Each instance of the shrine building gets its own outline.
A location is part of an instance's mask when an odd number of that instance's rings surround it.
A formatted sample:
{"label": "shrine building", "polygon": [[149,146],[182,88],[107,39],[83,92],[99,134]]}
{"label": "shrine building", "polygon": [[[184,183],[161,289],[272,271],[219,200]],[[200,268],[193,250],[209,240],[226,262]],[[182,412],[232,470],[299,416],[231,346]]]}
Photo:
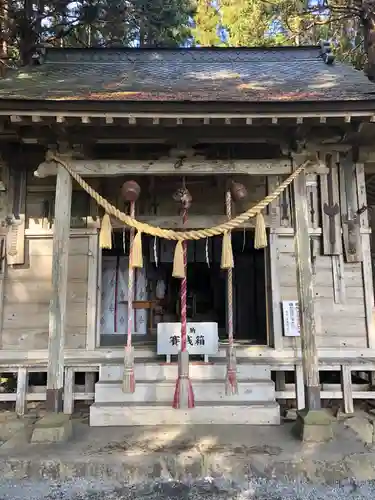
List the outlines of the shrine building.
{"label": "shrine building", "polygon": [[125,49],[82,49],[38,48],[31,66],[8,71],[0,83],[0,136],[1,166],[0,201],[0,373],[17,373],[17,392],[0,392],[0,401],[14,402],[17,415],[25,415],[30,401],[45,401],[48,412],[71,415],[78,401],[90,401],[90,426],[174,424],[279,424],[285,407],[318,412],[334,399],[341,403],[346,414],[354,411],[353,400],[375,400],[375,343],[372,228],[375,197],[375,87],[362,72],[335,60],[327,42],[317,46],[253,48]]}

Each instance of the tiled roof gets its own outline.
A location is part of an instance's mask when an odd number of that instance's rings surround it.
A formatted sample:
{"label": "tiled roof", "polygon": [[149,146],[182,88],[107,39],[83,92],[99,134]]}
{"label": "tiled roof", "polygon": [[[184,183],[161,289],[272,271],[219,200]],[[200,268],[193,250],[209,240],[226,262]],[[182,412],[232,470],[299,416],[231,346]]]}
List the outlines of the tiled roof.
{"label": "tiled roof", "polygon": [[278,48],[203,49],[48,49],[42,64],[8,73],[7,77],[0,81],[0,99],[43,100],[120,101],[225,101],[234,102],[299,101],[350,101],[375,100],[375,85],[370,82],[363,73],[339,62],[327,65],[320,56],[320,47],[276,47]]}

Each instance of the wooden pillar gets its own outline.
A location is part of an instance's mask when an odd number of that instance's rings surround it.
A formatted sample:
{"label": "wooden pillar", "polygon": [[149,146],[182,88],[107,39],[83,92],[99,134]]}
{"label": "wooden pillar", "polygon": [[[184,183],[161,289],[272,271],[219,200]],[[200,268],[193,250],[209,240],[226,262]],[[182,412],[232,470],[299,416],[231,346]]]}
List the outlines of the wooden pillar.
{"label": "wooden pillar", "polygon": [[306,192],[306,176],[304,171],[294,180],[294,210],[295,232],[295,248],[297,275],[298,298],[299,302],[302,357],[303,374],[305,394],[305,410],[321,410],[320,388],[317,351],[315,338],[316,334],[316,329],[314,313],[314,301],[312,268],[309,235],[308,202]]}
{"label": "wooden pillar", "polygon": [[57,173],[55,205],[55,216],[53,242],[52,273],[52,295],[50,303],[47,383],[47,398],[46,403],[47,411],[54,412],[63,412],[64,354],[64,345],[65,335],[68,268],[69,241],[70,231],[71,207],[72,183],[70,175],[63,167],[59,165]]}

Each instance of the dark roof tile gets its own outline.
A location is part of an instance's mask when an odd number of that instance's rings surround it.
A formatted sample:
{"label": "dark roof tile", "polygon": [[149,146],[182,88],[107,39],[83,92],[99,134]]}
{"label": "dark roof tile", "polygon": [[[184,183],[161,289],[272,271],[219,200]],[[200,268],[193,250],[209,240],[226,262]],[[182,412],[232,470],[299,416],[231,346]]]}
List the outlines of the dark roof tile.
{"label": "dark roof tile", "polygon": [[375,87],[361,72],[341,63],[326,65],[320,56],[320,49],[316,47],[280,47],[267,49],[181,49],[177,50],[103,49],[49,49],[43,64],[9,73],[7,77],[0,81],[0,99],[43,100],[100,100],[203,101],[261,102],[268,101],[303,101],[374,100]]}

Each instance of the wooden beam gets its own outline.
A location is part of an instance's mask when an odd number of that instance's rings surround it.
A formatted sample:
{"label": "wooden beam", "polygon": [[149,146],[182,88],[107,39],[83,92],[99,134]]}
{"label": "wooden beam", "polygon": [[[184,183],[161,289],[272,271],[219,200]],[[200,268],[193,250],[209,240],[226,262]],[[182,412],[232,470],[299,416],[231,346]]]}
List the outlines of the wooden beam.
{"label": "wooden beam", "polygon": [[86,346],[88,350],[94,350],[96,346],[97,311],[98,305],[97,301],[98,297],[97,291],[98,285],[98,276],[99,268],[98,263],[99,243],[98,234],[89,236],[89,250],[88,279],[87,302],[87,325]]}
{"label": "wooden beam", "polygon": [[26,367],[19,367],[17,375],[17,382],[16,405],[16,414],[19,416],[24,416],[26,412],[27,408],[26,403],[26,397],[28,390],[28,371]]}
{"label": "wooden beam", "polygon": [[[358,150],[358,156],[357,161],[361,163],[374,163],[375,161],[375,148],[372,146],[360,146]],[[373,170],[375,170],[375,166],[372,166]]]}
{"label": "wooden beam", "polygon": [[360,228],[360,216],[358,212],[359,207],[358,204],[356,174],[356,165],[353,160],[353,155],[349,154],[341,153],[339,157],[340,161],[339,177],[341,218],[342,226],[343,238],[346,262],[362,262],[362,254]]}
{"label": "wooden beam", "polygon": [[[290,158],[256,160],[252,159],[232,160],[208,160],[204,158],[198,157],[195,159],[187,159],[181,162],[176,158],[168,158],[156,160],[80,160],[74,159],[69,161],[71,168],[80,175],[84,177],[91,177],[137,175],[235,175],[241,174],[250,175],[285,175],[290,174],[292,170]],[[34,173],[36,177],[42,178],[57,175],[57,164],[54,162],[42,162]],[[323,166],[318,163],[316,167],[319,171]],[[309,172],[313,171],[314,167],[310,167]]]}
{"label": "wooden beam", "polygon": [[[295,120],[299,118],[306,119],[310,118],[316,120],[327,121],[328,118],[340,118],[343,122],[353,118],[357,118],[370,120],[374,115],[373,111],[369,110],[363,111],[354,111],[348,112],[342,111],[327,111],[323,114],[314,110],[307,112],[265,112],[261,113],[258,111],[252,113],[248,112],[239,113],[235,109],[231,112],[192,112],[188,113],[184,112],[159,112],[151,111],[145,112],[141,111],[137,112],[111,112],[110,114],[115,118],[121,118],[152,119],[156,118],[163,119],[174,119],[178,118],[189,119],[222,119],[231,118],[237,120],[245,120],[249,118],[256,120],[272,119],[274,117],[281,119],[291,119]],[[79,118],[84,115],[94,118],[102,118],[108,115],[108,111],[91,111],[90,113],[79,111],[70,111],[66,110],[62,115],[68,118]],[[48,111],[38,110],[38,114],[42,117],[54,117],[62,114],[56,111]],[[22,119],[36,114],[35,110],[31,111],[24,110],[16,115]],[[8,110],[0,110],[0,116],[16,116]]]}
{"label": "wooden beam", "polygon": [[75,372],[73,367],[68,367],[65,369],[64,392],[64,401],[63,410],[65,414],[72,415],[74,408],[74,398],[73,400],[74,384]]}
{"label": "wooden beam", "polygon": [[[303,171],[293,183],[294,201],[295,241],[295,247],[297,274],[297,283],[300,318],[302,361],[304,377],[305,401],[305,410],[321,410],[320,389],[318,359],[316,344],[316,329],[314,313],[314,301],[312,268],[308,227],[309,229],[308,207],[306,191],[306,176]],[[297,164],[304,160],[297,160]]]}
{"label": "wooden beam", "polygon": [[283,328],[282,321],[281,302],[280,285],[278,271],[279,262],[278,251],[278,235],[271,229],[269,240],[269,257],[270,279],[272,316],[273,342],[274,349],[281,350],[283,347]]}
{"label": "wooden beam", "polygon": [[8,227],[6,223],[6,218],[9,213],[9,208],[11,200],[9,190],[9,170],[8,165],[5,161],[0,161],[0,177],[3,188],[0,192],[0,269],[0,332],[2,331],[3,323],[4,304],[5,292],[6,257]]}
{"label": "wooden beam", "polygon": [[[367,334],[367,339],[368,347],[372,348],[375,344],[374,303],[374,288],[372,268],[371,242],[370,238],[370,234],[366,234],[362,231],[370,230],[369,223],[368,210],[364,210],[360,215],[360,233],[362,253],[362,270],[365,310],[365,314]],[[368,202],[367,198],[365,174],[364,165],[361,163],[356,163],[356,180],[358,208],[367,207]]]}
{"label": "wooden beam", "polygon": [[343,395],[344,403],[344,410],[345,414],[350,414],[354,413],[353,395],[352,384],[352,371],[350,365],[342,365],[341,370],[341,383]]}
{"label": "wooden beam", "polygon": [[56,187],[55,210],[55,219],[53,239],[52,280],[52,295],[50,307],[48,353],[47,382],[47,398],[46,403],[47,411],[56,412],[61,412],[63,408],[64,362],[64,340],[65,335],[68,268],[69,241],[71,213],[72,179],[68,172],[60,165],[57,174]]}
{"label": "wooden beam", "polygon": [[306,148],[309,152],[314,153],[320,153],[324,155],[329,154],[333,154],[339,152],[347,152],[351,150],[353,146],[350,144],[339,144],[331,143],[325,144],[313,143],[309,143]]}

